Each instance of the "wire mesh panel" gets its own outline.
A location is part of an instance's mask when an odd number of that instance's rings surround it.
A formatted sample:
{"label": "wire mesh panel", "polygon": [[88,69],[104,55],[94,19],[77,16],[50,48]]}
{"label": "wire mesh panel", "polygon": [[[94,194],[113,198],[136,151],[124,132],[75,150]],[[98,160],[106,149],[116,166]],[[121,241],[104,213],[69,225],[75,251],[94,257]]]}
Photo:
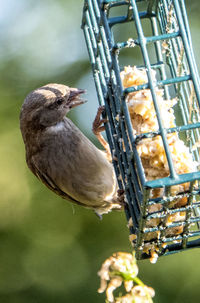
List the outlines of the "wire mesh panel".
{"label": "wire mesh panel", "polygon": [[127,205],[125,209],[130,231],[130,238],[136,250],[137,259],[152,257],[154,255],[164,255],[200,245],[200,208],[199,183],[200,176],[199,167],[199,157],[200,139],[199,135],[200,121],[199,117],[200,97],[198,70],[195,63],[187,17],[183,0],[152,0],[146,1],[122,0],[85,0],[82,25],[92,67],[98,97],[100,105],[105,105],[105,111],[108,118],[106,125],[106,132],[112,155],[114,167],[120,188],[125,190]]}

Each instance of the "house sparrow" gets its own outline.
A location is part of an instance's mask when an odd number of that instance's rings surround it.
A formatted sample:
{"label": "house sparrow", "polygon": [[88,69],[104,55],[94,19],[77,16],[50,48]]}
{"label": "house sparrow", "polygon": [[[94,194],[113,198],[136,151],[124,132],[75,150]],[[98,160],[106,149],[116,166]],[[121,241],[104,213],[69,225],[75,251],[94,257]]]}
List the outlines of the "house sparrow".
{"label": "house sparrow", "polygon": [[[86,102],[79,97],[86,91],[75,88],[71,88],[67,86],[53,83],[41,87],[33,91],[26,97],[20,113],[20,127],[26,150],[26,160],[28,166],[35,176],[39,179],[50,189],[63,198],[67,200],[82,206],[93,209],[99,216],[114,209],[122,209],[122,204],[117,194],[118,189],[113,167],[109,160],[107,153],[95,147],[85,136],[72,122],[66,115],[72,108]],[[99,111],[96,121],[93,126],[94,132],[98,133],[98,125],[103,124],[99,117],[102,111]],[[99,126],[99,132],[103,128]]]}

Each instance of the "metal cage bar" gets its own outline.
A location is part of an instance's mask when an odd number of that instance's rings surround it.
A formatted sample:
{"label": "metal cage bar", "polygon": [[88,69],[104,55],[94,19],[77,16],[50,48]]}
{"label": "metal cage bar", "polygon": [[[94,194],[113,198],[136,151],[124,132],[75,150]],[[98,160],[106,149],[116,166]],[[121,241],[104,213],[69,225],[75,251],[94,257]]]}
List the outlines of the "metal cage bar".
{"label": "metal cage bar", "polygon": [[[184,0],[84,0],[82,26],[88,51],[100,105],[105,105],[106,113],[109,121],[106,125],[106,132],[112,156],[117,179],[120,188],[125,190],[127,202],[125,210],[130,229],[130,235],[134,234],[132,241],[136,251],[137,259],[149,258],[152,246],[159,256],[174,253],[186,249],[200,246],[200,190],[199,186],[200,174],[199,169],[186,173],[177,173],[173,158],[170,149],[168,139],[169,134],[177,133],[179,137],[183,137],[193,156],[194,161],[199,161],[200,131],[200,82],[198,72],[193,53],[191,38]],[[131,93],[139,92],[143,90],[150,90],[158,125],[158,130],[139,134],[133,132],[132,123],[127,103],[127,97]],[[162,139],[164,151],[169,169],[169,176],[149,180],[146,176],[142,160],[138,153],[138,145],[145,140],[153,139],[158,137]],[[128,49],[133,52],[136,47],[141,57],[141,63],[138,67],[146,70],[148,82],[140,85],[124,88],[122,84],[120,73],[124,68],[123,57],[123,52]],[[164,127],[163,119],[159,103],[157,99],[156,88],[163,88],[165,100],[169,100],[175,95],[178,101],[176,110],[178,123],[175,127]],[[119,41],[116,37],[116,31],[119,35],[122,26],[129,26],[130,38]],[[173,187],[187,184],[186,188],[173,195]],[[174,201],[186,201],[184,205],[172,207]],[[170,222],[170,216],[180,215],[180,219]],[[152,77],[152,70],[156,70],[158,76],[156,80]],[[146,35],[145,20],[150,24]],[[134,64],[134,55],[129,55],[130,61]],[[155,197],[154,193],[156,190],[163,193]],[[151,220],[157,220],[158,224],[150,225]],[[153,58],[148,50],[154,48]],[[173,232],[177,229],[182,229],[179,233]],[[155,237],[147,238],[155,233]],[[149,210],[158,207],[153,211]]]}

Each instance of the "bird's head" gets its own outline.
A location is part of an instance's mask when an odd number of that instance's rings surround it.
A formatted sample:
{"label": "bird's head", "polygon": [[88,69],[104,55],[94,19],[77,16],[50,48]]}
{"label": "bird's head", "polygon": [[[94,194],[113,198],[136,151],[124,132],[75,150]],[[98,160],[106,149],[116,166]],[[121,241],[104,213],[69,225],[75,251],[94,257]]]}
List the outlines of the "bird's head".
{"label": "bird's head", "polygon": [[60,84],[48,84],[37,89],[33,91],[25,98],[23,106],[21,111],[20,118],[21,126],[31,123],[36,127],[44,127],[51,126],[61,121],[70,110],[71,109],[86,102],[80,96],[86,91],[81,89],[73,88]]}

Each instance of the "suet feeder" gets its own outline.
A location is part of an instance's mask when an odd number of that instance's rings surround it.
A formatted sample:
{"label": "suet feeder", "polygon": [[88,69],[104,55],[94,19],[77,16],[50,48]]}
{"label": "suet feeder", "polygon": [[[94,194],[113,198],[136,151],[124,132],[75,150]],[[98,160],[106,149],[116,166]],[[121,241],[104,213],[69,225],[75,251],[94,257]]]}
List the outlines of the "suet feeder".
{"label": "suet feeder", "polygon": [[[155,251],[158,256],[165,255],[200,246],[200,189],[199,185],[200,171],[198,171],[200,140],[200,82],[193,52],[189,26],[185,7],[184,0],[85,0],[83,11],[82,26],[91,64],[98,97],[100,105],[105,105],[105,110],[108,121],[106,125],[106,133],[113,159],[113,163],[120,188],[125,190],[127,202],[125,210],[130,229],[131,239],[136,251],[137,259],[150,258],[150,251]],[[158,128],[151,131],[139,133],[133,130],[133,122],[127,104],[127,96],[145,90],[150,92],[156,116]],[[148,178],[141,158],[138,149],[139,144],[145,144],[145,140],[154,141],[158,138],[162,143],[168,169],[168,175],[163,177]],[[169,141],[170,134],[174,135],[186,145],[196,166],[195,170],[184,173],[177,172],[177,168]],[[147,79],[146,83],[125,87],[124,88],[120,74],[124,69],[125,65],[135,66],[140,70],[145,70]],[[163,101],[176,98],[176,104],[173,110],[176,118],[176,125],[167,128],[161,112],[162,107],[158,99],[157,90],[163,90]],[[142,60],[138,64],[138,53]],[[124,27],[123,36],[120,32]]]}

